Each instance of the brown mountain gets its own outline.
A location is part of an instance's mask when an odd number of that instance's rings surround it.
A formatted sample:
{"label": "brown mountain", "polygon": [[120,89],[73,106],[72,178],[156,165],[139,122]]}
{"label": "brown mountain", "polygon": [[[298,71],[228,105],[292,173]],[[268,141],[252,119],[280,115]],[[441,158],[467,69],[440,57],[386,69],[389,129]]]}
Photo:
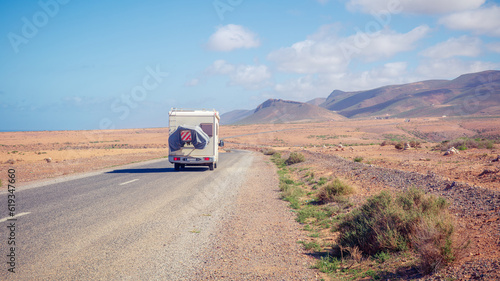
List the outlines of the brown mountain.
{"label": "brown mountain", "polygon": [[[269,99],[257,107],[252,114],[242,119],[231,122],[227,118],[226,124],[244,124],[281,123],[304,122],[324,121],[333,120],[341,120],[346,118],[331,111],[315,105],[300,102],[277,99]],[[225,118],[227,114],[222,114],[221,119]]]}
{"label": "brown mountain", "polygon": [[235,123],[244,118],[253,114],[254,110],[235,110],[225,113],[220,116],[220,121],[221,125],[226,125]]}
{"label": "brown mountain", "polygon": [[316,98],[311,100],[306,102],[306,103],[314,105],[319,106],[325,102],[326,100],[326,98]]}
{"label": "brown mountain", "polygon": [[336,111],[340,114],[347,117],[386,116],[405,117],[473,115],[500,115],[500,71],[491,70],[477,73],[465,74],[453,80],[431,80],[399,85],[392,85],[366,91],[346,92],[334,90],[320,106],[330,110]]}

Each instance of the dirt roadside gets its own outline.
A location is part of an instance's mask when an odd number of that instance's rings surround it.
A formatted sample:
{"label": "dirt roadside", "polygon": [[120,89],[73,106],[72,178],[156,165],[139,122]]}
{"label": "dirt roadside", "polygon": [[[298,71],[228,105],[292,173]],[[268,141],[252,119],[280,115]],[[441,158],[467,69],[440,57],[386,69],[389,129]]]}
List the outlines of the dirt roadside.
{"label": "dirt roadside", "polygon": [[278,179],[276,173],[276,167],[260,153],[257,153],[247,181],[240,190],[230,217],[222,223],[212,238],[213,244],[204,262],[205,266],[195,275],[196,280],[319,280],[315,270],[308,268],[316,260],[309,255],[297,241],[304,239],[305,233],[300,230],[300,226],[295,220],[295,214],[290,211],[288,204],[279,198]]}

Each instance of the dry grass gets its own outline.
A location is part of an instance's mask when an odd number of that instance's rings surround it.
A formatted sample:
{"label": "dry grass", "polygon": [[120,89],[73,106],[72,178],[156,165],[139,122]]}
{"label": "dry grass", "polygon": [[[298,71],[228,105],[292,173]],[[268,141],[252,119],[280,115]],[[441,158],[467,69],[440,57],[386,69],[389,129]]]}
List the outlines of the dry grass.
{"label": "dry grass", "polygon": [[440,218],[434,218],[438,221],[421,221],[415,229],[415,232],[412,238],[412,242],[420,259],[419,267],[423,273],[427,274],[428,273],[435,272],[444,266],[458,260],[463,259],[470,244],[470,240],[468,236],[464,236],[460,237],[453,235],[455,226],[451,221],[443,221],[446,219]]}
{"label": "dry grass", "polygon": [[303,154],[296,152],[291,152],[289,156],[285,161],[286,166],[287,165],[291,165],[303,162],[305,161],[305,157]]}
{"label": "dry grass", "polygon": [[474,148],[478,148],[480,149],[484,148],[489,149],[493,149],[495,143],[499,143],[500,140],[496,139],[492,139],[478,138],[474,139],[468,138],[460,138],[454,140],[448,141],[444,141],[434,147],[434,149],[438,150],[445,151],[453,147],[454,147],[460,150],[465,150]]}
{"label": "dry grass", "polygon": [[406,251],[414,248],[420,255],[422,270],[426,272],[434,271],[439,268],[454,261],[456,257],[456,250],[460,248],[453,244],[453,237],[454,229],[453,220],[447,209],[448,205],[443,198],[427,195],[417,189],[413,188],[395,197],[386,192],[381,193],[368,199],[366,203],[346,216],[343,222],[339,224],[338,229],[341,233],[337,243],[344,247],[358,247],[364,254],[373,255],[386,251],[393,252]]}
{"label": "dry grass", "polygon": [[336,202],[342,199],[343,196],[349,195],[355,192],[354,188],[347,184],[343,182],[338,178],[337,178],[332,181],[321,187],[318,192],[318,201],[324,204],[331,202]]}

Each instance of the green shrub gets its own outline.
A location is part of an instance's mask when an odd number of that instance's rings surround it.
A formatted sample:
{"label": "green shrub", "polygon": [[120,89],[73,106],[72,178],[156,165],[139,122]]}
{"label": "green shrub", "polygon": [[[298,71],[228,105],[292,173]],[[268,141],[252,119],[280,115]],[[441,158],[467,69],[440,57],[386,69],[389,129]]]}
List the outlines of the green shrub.
{"label": "green shrub", "polygon": [[261,150],[264,155],[275,155],[273,154],[278,153],[277,151],[273,149],[268,149],[266,148]]}
{"label": "green shrub", "polygon": [[290,207],[293,209],[299,209],[301,204],[299,198],[294,194],[291,195],[286,197],[282,200],[288,201],[290,203]]}
{"label": "green shrub", "polygon": [[340,263],[341,263],[338,259],[334,257],[327,256],[325,257],[321,257],[320,259],[313,267],[324,273],[333,273],[337,271],[340,267]]}
{"label": "green shrub", "polygon": [[376,254],[375,253],[374,258],[377,262],[378,263],[383,263],[389,259],[390,258],[390,254],[387,252],[380,252]]}
{"label": "green shrub", "polygon": [[286,201],[290,202],[290,204],[291,208],[295,209],[299,209],[300,207],[300,201],[299,199],[304,193],[303,189],[298,186],[297,185],[294,180],[287,177],[286,173],[282,170],[279,171],[280,177],[280,181],[279,186],[281,193],[281,198]]}
{"label": "green shrub", "polygon": [[354,157],[354,162],[362,162],[363,161],[363,157],[356,157],[355,159]]}
{"label": "green shrub", "polygon": [[308,205],[301,209],[297,212],[297,221],[300,223],[305,223],[310,219],[317,222],[329,218],[333,215],[333,211],[326,209],[318,209],[318,208],[314,206]]}
{"label": "green shrub", "polygon": [[320,177],[319,181],[317,183],[318,186],[324,185],[327,181],[328,179],[324,177]]}
{"label": "green shrub", "polygon": [[313,250],[317,252],[319,252],[321,251],[321,247],[317,242],[313,241],[312,242],[298,241],[298,243],[302,244],[304,246],[305,250]]}
{"label": "green shrub", "polygon": [[468,138],[459,138],[452,141],[447,140],[442,142],[433,149],[445,151],[452,147],[454,147],[460,150],[465,150],[475,148],[483,149],[481,148],[494,149],[494,144],[500,141],[497,139],[490,139],[478,138],[474,139]]}
{"label": "green shrub", "polygon": [[453,228],[452,219],[447,210],[448,204],[444,199],[429,195],[425,195],[423,191],[412,188],[400,194],[395,198],[385,191],[368,199],[366,203],[345,216],[342,222],[337,227],[340,232],[339,244],[348,247],[357,246],[364,254],[375,255],[382,252],[392,252],[403,251],[415,248],[425,262],[422,266],[425,270],[427,264],[434,269],[449,262],[454,259],[452,243]]}
{"label": "green shrub", "polygon": [[350,186],[340,180],[340,179],[336,178],[331,182],[321,187],[318,193],[318,201],[324,203],[341,201],[341,197],[347,195],[354,193],[354,189]]}
{"label": "green shrub", "polygon": [[305,161],[305,157],[303,154],[295,152],[292,152],[288,158],[288,159],[285,160],[285,164],[288,165],[296,164],[297,163],[303,162]]}
{"label": "green shrub", "polygon": [[404,149],[405,145],[405,143],[403,142],[399,142],[395,144],[395,148],[400,150]]}
{"label": "green shrub", "polygon": [[281,168],[285,166],[285,160],[281,158],[281,153],[277,152],[278,153],[274,153],[271,157],[271,161],[276,164],[279,168]]}

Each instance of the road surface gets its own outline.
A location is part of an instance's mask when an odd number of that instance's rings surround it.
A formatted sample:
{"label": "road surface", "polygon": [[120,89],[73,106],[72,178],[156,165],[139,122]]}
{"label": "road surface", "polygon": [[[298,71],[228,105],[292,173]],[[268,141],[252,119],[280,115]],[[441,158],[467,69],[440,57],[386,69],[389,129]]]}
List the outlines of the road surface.
{"label": "road surface", "polygon": [[[220,155],[220,162],[217,169],[210,171],[206,168],[188,168],[177,172],[167,160],[158,160],[122,167],[67,181],[30,188],[16,188],[15,195],[16,203],[16,221],[9,221],[7,192],[3,189],[0,193],[0,262],[0,280],[172,280],[187,279],[200,266],[197,255],[208,246],[211,233],[218,223],[223,220],[246,176],[254,156],[251,152],[235,151]],[[14,264],[8,264],[9,260],[14,260]],[[15,246],[8,243],[15,240]]]}

